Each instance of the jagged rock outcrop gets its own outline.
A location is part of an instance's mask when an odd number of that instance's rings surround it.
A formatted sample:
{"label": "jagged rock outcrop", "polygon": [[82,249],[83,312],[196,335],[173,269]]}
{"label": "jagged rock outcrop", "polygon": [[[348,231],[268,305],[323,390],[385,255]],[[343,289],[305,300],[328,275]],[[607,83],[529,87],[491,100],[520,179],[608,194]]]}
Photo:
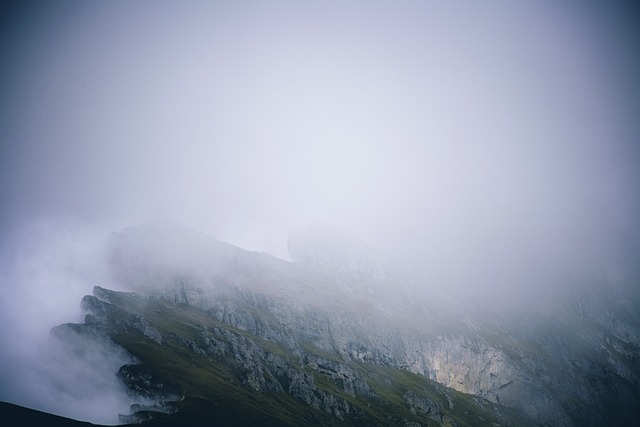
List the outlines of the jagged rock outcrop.
{"label": "jagged rock outcrop", "polygon": [[[358,413],[349,398],[373,395],[370,383],[353,366],[367,366],[411,372],[455,390],[524,413],[540,423],[559,426],[597,425],[634,418],[638,411],[632,403],[640,401],[638,389],[639,359],[637,301],[627,304],[582,296],[579,300],[568,297],[544,314],[523,314],[515,321],[490,315],[482,320],[474,314],[456,315],[455,309],[438,299],[417,299],[408,289],[405,278],[389,261],[356,242],[320,226],[293,236],[289,243],[295,263],[288,263],[269,256],[240,250],[183,228],[158,229],[153,227],[128,230],[112,237],[112,257],[115,279],[147,295],[146,299],[197,308],[225,327],[201,328],[196,339],[160,331],[146,318],[131,314],[119,326],[134,332],[163,347],[175,342],[208,360],[233,359],[242,385],[255,392],[287,393],[339,419]],[[105,319],[115,314],[109,306],[110,292],[98,289],[83,301],[88,313],[86,323],[105,326]],[[451,421],[442,414],[433,419],[435,408],[444,408],[405,392],[403,399],[413,413],[423,415],[442,426]],[[264,350],[263,341],[283,348],[295,361]],[[337,395],[317,387],[319,377],[339,385]],[[613,406],[608,399],[618,394],[622,398]]]}
{"label": "jagged rock outcrop", "polygon": [[[83,306],[87,312],[85,324],[60,327],[61,331],[97,338],[131,352],[131,360],[138,362],[122,364],[117,374],[132,396],[146,401],[132,405],[132,414],[120,416],[121,422],[136,423],[174,415],[184,416],[201,396],[207,396],[213,408],[220,399],[226,399],[226,405],[249,405],[249,412],[257,411],[253,416],[276,417],[279,421],[273,425],[455,425],[463,420],[480,416],[499,424],[516,420],[522,425],[530,425],[530,420],[518,413],[505,414],[485,400],[467,402],[465,397],[393,364],[389,355],[377,362],[363,358],[353,358],[335,351],[336,341],[325,340],[334,347],[317,347],[308,335],[297,336],[294,324],[290,331],[278,336],[288,338],[276,340],[261,332],[275,328],[278,320],[254,309],[250,328],[242,329],[217,319],[212,313],[190,305],[155,296],[115,292],[95,286],[94,295],[83,298]],[[290,423],[276,408],[283,398],[294,399],[290,410],[306,412],[307,416],[303,421],[298,414]],[[251,307],[246,300],[235,300],[236,307],[249,311],[260,306],[260,295],[250,294]],[[275,402],[266,409],[253,406],[261,399]],[[147,331],[153,329],[162,339]],[[458,406],[466,409],[457,414]],[[318,312],[315,319],[322,319]]]}

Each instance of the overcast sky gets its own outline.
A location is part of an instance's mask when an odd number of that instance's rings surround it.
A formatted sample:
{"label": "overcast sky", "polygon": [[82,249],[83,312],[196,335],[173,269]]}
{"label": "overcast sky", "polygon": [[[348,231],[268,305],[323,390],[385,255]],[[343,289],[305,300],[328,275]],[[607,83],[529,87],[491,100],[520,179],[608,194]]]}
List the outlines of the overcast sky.
{"label": "overcast sky", "polygon": [[578,270],[588,266],[621,270],[605,258],[632,258],[638,245],[640,133],[640,26],[638,11],[623,2],[547,1],[351,1],[57,2],[21,2],[3,9],[0,115],[2,235],[28,221],[55,218],[114,230],[155,218],[174,220],[240,246],[286,257],[286,236],[315,221],[339,225],[380,250],[423,260],[455,275],[464,268],[475,274],[486,265],[528,263],[534,258],[555,259]]}
{"label": "overcast sky", "polygon": [[[63,399],[76,386],[42,379],[54,371],[43,347],[49,329],[60,322],[80,322],[79,300],[96,284],[117,287],[104,271],[100,242],[106,233],[155,218],[175,221],[242,247],[287,258],[287,235],[316,222],[334,224],[379,250],[421,267],[425,286],[455,286],[482,291],[546,287],[567,280],[638,286],[640,275],[640,14],[626,2],[576,1],[79,1],[4,1],[0,9],[0,275],[3,289],[0,305],[0,336],[5,349],[0,356],[0,399],[80,417]],[[113,395],[108,387],[84,394],[84,410]]]}

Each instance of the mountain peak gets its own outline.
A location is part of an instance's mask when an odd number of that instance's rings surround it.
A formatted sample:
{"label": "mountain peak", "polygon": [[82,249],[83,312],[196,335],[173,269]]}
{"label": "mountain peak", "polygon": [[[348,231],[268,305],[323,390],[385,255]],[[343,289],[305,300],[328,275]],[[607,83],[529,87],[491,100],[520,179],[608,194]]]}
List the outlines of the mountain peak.
{"label": "mountain peak", "polygon": [[352,275],[362,279],[377,280],[383,280],[391,277],[390,268],[390,259],[379,253],[346,232],[337,227],[320,223],[316,223],[291,235],[288,241],[288,247],[290,256],[293,261],[312,265],[332,272]]}

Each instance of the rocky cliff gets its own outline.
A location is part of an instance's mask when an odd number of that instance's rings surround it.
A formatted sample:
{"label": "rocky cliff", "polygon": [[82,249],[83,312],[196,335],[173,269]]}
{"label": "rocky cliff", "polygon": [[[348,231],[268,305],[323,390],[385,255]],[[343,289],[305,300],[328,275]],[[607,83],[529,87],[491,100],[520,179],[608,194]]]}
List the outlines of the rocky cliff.
{"label": "rocky cliff", "polygon": [[[592,291],[566,295],[547,310],[504,316],[480,312],[466,313],[436,298],[415,298],[405,276],[386,258],[341,235],[316,229],[294,236],[291,245],[295,262],[289,263],[264,254],[243,251],[184,228],[164,224],[134,228],[112,236],[111,249],[114,278],[139,293],[115,293],[98,287],[82,303],[87,313],[85,324],[73,328],[109,338],[141,361],[139,368],[125,367],[118,373],[133,392],[155,398],[156,404],[138,410],[172,412],[184,407],[177,395],[194,405],[195,399],[237,395],[237,401],[225,404],[229,414],[252,400],[251,416],[286,425],[301,407],[310,412],[305,422],[311,425],[520,425],[533,424],[562,426],[628,424],[639,419],[640,342],[637,303],[627,292],[608,293],[606,298]],[[178,353],[188,366],[207,366],[204,373],[185,367],[180,370],[161,358],[175,359]],[[286,414],[268,409],[277,401],[287,409]],[[199,379],[208,378],[209,384],[194,385]]]}

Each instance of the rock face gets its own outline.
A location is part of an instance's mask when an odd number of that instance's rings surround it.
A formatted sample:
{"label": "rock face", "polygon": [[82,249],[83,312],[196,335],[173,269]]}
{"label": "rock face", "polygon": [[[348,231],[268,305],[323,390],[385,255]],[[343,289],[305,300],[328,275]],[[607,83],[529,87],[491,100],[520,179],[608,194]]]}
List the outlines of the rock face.
{"label": "rock face", "polygon": [[[271,396],[288,396],[314,410],[310,425],[356,425],[365,418],[374,425],[455,425],[463,420],[464,411],[502,425],[524,425],[530,422],[562,426],[628,424],[640,418],[640,320],[637,301],[624,292],[603,296],[591,291],[569,296],[545,313],[522,313],[517,319],[480,313],[470,318],[438,299],[416,299],[406,287],[406,279],[387,259],[333,230],[316,227],[293,236],[290,243],[294,263],[235,248],[179,226],[156,225],[127,230],[112,237],[112,265],[115,279],[142,293],[134,297],[98,288],[82,302],[87,313],[85,326],[100,329],[129,351],[145,363],[134,337],[159,352],[176,351],[191,360],[217,364],[214,383],[225,377],[224,387]],[[154,382],[160,371],[145,371],[149,377],[131,375],[131,368],[123,368],[131,390],[156,396],[156,402],[169,399],[158,390],[158,383],[178,394],[186,389],[170,378]],[[376,402],[398,417],[377,419]],[[261,417],[276,415],[266,410]],[[157,315],[164,312],[171,322]]]}
{"label": "rock face", "polygon": [[[260,311],[260,297],[252,294],[253,312],[240,322],[232,324],[220,319],[220,314],[155,296],[110,291],[96,286],[93,296],[83,298],[86,317],[84,325],[62,325],[56,329],[88,338],[107,339],[131,353],[130,359],[138,361],[121,366],[117,374],[133,396],[144,399],[147,403],[132,405],[133,414],[121,416],[121,422],[136,423],[161,418],[170,425],[189,419],[189,425],[208,425],[207,411],[193,409],[194,402],[205,402],[208,409],[216,411],[216,415],[234,413],[233,420],[220,425],[254,425],[253,419],[271,425],[360,425],[375,426],[398,425],[463,425],[478,419],[497,425],[533,425],[532,421],[518,412],[511,412],[480,398],[473,400],[426,378],[389,364],[369,362],[363,352],[353,351],[342,357],[325,346],[316,346],[318,333],[299,335],[299,331],[291,329],[277,336],[271,333],[281,321]],[[142,324],[154,329],[150,335]],[[332,346],[337,345],[329,338],[323,337]]]}

